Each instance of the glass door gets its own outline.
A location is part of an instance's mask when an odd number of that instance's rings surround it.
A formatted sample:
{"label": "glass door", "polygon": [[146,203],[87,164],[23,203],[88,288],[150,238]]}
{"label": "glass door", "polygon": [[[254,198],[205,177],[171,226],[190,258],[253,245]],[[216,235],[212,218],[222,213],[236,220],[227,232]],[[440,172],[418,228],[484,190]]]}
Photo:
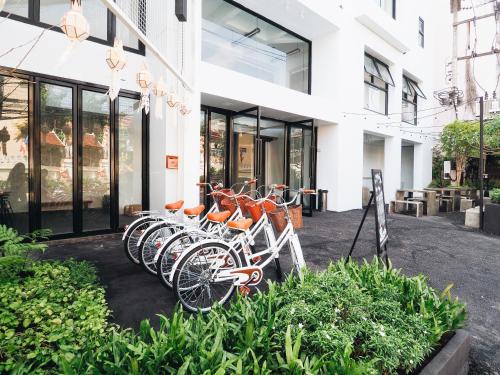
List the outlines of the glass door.
{"label": "glass door", "polygon": [[[314,150],[314,131],[312,125],[307,125],[307,123],[300,123],[296,124],[289,124],[288,129],[288,151],[287,174],[287,184],[292,191],[302,188],[310,189],[315,188],[314,177],[314,163],[315,159]],[[307,216],[311,216],[315,201],[314,196],[305,196],[302,201],[303,207],[303,214]],[[294,197],[294,193],[292,192],[290,198]]]}
{"label": "glass door", "polygon": [[39,107],[40,115],[40,128],[39,132],[40,152],[40,191],[41,227],[51,229],[54,234],[74,233],[75,209],[74,199],[76,188],[74,148],[74,141],[77,136],[76,130],[75,87],[49,82],[40,82],[39,89],[40,103]]}
{"label": "glass door", "polygon": [[260,144],[258,136],[258,117],[251,114],[244,113],[233,116],[232,123],[232,163],[231,184],[241,183],[255,178],[260,180],[260,175],[259,154]]}

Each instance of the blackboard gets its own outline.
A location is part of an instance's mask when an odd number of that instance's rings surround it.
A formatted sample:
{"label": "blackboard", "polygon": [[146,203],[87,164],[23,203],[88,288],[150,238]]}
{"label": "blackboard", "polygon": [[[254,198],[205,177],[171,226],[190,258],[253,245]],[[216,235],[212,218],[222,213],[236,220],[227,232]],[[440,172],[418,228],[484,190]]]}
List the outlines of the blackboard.
{"label": "blackboard", "polygon": [[372,177],[373,191],[375,203],[375,218],[376,224],[377,242],[377,246],[380,250],[386,243],[388,239],[388,235],[387,226],[385,206],[384,191],[383,180],[382,175],[382,171],[377,169],[372,169]]}

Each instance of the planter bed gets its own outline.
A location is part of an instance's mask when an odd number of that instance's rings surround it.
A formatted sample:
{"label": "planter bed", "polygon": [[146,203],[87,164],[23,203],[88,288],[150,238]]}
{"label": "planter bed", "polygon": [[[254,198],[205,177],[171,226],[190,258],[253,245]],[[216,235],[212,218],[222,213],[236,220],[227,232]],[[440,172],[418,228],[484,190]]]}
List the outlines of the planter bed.
{"label": "planter bed", "polygon": [[[383,268],[376,262],[359,265],[340,261],[330,266],[327,271],[317,273],[307,272],[303,282],[292,276],[282,283],[270,283],[267,293],[257,293],[249,298],[239,297],[226,307],[218,307],[206,315],[189,315],[177,310],[170,318],[161,317],[160,329],[154,330],[147,321],[143,321],[137,333],[105,322],[110,313],[103,299],[104,292],[96,283],[94,270],[83,262],[34,262],[29,265],[16,264],[14,269],[0,270],[10,272],[15,276],[2,280],[0,311],[0,373],[23,369],[27,372],[113,373],[203,373],[208,370],[212,373],[300,373],[329,374],[333,373],[388,374],[449,374],[440,368],[453,369],[457,364],[458,354],[451,354],[453,347],[462,348],[455,353],[467,353],[466,345],[457,345],[456,341],[462,335],[460,330],[432,357],[450,334],[463,325],[465,317],[465,307],[450,296],[449,288],[440,296],[426,285],[425,277],[403,277],[398,270]],[[446,366],[435,365],[446,362]]]}
{"label": "planter bed", "polygon": [[484,216],[484,231],[491,234],[500,235],[500,204],[496,203],[488,203],[485,205]]}

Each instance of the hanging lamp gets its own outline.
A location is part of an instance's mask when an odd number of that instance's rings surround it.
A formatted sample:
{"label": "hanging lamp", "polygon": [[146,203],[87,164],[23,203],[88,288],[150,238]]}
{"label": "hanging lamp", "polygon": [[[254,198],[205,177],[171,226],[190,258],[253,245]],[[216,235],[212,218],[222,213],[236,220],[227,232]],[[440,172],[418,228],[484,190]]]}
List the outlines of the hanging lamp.
{"label": "hanging lamp", "polygon": [[144,62],[142,70],[137,73],[136,77],[136,81],[141,91],[141,104],[140,109],[144,109],[145,113],[147,114],[149,113],[150,105],[149,92],[152,81],[152,77],[151,73],[148,69],[146,64]]}
{"label": "hanging lamp", "polygon": [[120,90],[120,71],[123,70],[127,63],[123,49],[123,42],[119,39],[115,37],[114,46],[108,50],[106,56],[106,62],[112,72],[112,76],[111,83],[109,89],[108,94],[112,102],[117,97]]}
{"label": "hanging lamp", "polygon": [[70,10],[65,13],[61,19],[60,24],[60,28],[72,43],[84,41],[89,37],[90,33],[90,27],[88,22],[82,12],[81,0],[70,0],[71,6]]}

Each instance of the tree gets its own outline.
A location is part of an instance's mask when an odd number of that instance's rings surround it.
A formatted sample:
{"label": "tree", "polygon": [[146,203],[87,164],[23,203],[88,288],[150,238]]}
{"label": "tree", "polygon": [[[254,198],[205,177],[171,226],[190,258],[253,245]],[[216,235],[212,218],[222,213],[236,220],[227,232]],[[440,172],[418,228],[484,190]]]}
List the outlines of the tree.
{"label": "tree", "polygon": [[497,117],[486,123],[484,127],[484,133],[485,149],[488,154],[496,155],[500,155],[500,117]]}
{"label": "tree", "polygon": [[441,135],[441,147],[446,157],[454,158],[456,163],[456,176],[455,185],[459,187],[462,180],[462,176],[469,158],[479,156],[479,123],[475,121],[458,121],[458,120],[445,126]]}

